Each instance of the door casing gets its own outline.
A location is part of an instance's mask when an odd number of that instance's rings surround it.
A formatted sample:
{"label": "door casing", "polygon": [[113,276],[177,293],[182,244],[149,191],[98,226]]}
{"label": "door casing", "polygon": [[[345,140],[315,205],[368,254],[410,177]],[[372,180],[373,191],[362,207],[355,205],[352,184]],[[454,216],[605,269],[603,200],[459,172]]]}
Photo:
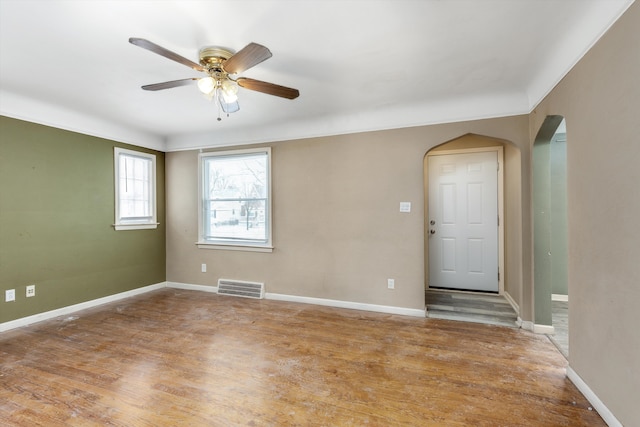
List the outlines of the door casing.
{"label": "door casing", "polygon": [[[504,226],[505,222],[504,215],[504,158],[502,146],[488,146],[486,147],[480,147],[464,149],[442,150],[428,152],[427,156],[476,153],[481,152],[492,152],[497,152],[498,168],[497,192],[499,221],[498,226],[498,270],[499,274],[498,281],[498,295],[504,294],[504,282],[505,278],[504,261]],[[424,201],[427,205],[423,222],[424,226],[425,250],[428,250],[429,216],[428,197]],[[428,172],[425,170],[425,187],[428,193],[429,186],[428,177]],[[429,270],[428,264],[425,269],[425,279],[428,284]],[[470,292],[468,291],[450,290],[453,292]]]}

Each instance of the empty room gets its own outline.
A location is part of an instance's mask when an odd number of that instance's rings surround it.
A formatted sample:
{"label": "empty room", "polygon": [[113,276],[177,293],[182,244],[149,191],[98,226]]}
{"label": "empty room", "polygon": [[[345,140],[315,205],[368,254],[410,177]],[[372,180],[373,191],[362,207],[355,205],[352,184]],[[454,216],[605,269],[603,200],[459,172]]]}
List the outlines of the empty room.
{"label": "empty room", "polygon": [[633,0],[321,0],[160,1],[0,0],[0,426],[640,426],[640,335],[635,328],[640,322],[640,227],[640,6]]}

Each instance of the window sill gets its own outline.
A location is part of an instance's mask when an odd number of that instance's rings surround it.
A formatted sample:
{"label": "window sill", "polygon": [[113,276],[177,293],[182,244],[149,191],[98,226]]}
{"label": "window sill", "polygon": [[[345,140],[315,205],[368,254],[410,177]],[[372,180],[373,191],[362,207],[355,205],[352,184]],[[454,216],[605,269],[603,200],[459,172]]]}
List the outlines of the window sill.
{"label": "window sill", "polygon": [[199,249],[218,250],[246,251],[253,252],[262,252],[269,253],[273,252],[274,247],[263,245],[239,244],[235,245],[215,243],[197,242],[195,243]]}
{"label": "window sill", "polygon": [[149,229],[157,229],[158,224],[160,223],[140,223],[136,224],[115,224],[111,225],[115,228],[116,231],[128,230]]}

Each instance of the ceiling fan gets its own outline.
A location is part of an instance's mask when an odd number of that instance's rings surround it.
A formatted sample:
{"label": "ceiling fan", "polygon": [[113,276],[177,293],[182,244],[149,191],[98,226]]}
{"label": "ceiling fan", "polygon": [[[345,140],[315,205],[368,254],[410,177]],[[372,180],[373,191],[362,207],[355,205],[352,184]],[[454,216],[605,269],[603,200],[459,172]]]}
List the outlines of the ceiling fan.
{"label": "ceiling fan", "polygon": [[[214,99],[224,112],[228,115],[239,110],[239,105],[237,99],[238,86],[251,90],[288,99],[296,99],[299,95],[299,90],[245,77],[232,78],[231,75],[240,73],[270,58],[272,54],[267,47],[252,42],[236,53],[226,48],[215,46],[203,47],[199,52],[199,63],[194,62],[154,43],[142,38],[130,38],[128,42],[189,67],[197,71],[204,72],[207,76],[199,78],[189,78],[141,86],[143,90],[153,91],[162,90],[192,84],[193,81],[197,81],[197,86],[210,100]],[[222,120],[218,114],[218,121]]]}

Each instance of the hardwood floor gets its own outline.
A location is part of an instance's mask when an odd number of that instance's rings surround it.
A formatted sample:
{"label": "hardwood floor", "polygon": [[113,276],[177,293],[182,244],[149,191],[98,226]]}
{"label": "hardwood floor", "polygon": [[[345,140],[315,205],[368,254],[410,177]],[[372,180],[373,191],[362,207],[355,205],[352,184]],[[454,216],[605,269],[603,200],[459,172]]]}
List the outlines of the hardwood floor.
{"label": "hardwood floor", "polygon": [[415,318],[276,301],[235,298],[194,291],[166,289],[0,334],[0,426],[314,426],[605,426],[603,421],[565,375],[566,361],[546,337],[511,328],[434,319]]}

